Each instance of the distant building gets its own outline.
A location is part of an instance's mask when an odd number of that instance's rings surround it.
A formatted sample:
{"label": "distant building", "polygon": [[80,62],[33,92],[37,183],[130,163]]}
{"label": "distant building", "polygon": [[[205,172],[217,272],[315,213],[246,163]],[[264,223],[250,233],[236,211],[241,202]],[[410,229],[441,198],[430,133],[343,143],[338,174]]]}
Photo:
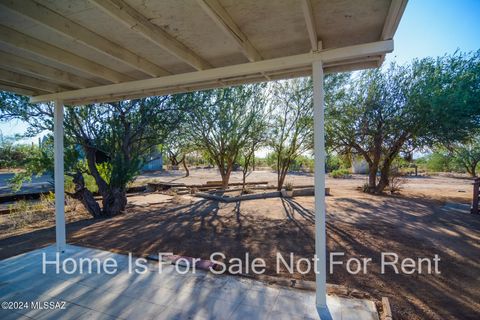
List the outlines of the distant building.
{"label": "distant building", "polygon": [[351,169],[352,173],[361,174],[367,174],[369,170],[369,167],[367,162],[362,157],[354,156],[353,155],[352,162],[351,160],[352,165]]}
{"label": "distant building", "polygon": [[162,151],[158,148],[154,150],[147,156],[147,160],[146,162],[142,168],[142,171],[158,171],[163,170],[163,158]]}

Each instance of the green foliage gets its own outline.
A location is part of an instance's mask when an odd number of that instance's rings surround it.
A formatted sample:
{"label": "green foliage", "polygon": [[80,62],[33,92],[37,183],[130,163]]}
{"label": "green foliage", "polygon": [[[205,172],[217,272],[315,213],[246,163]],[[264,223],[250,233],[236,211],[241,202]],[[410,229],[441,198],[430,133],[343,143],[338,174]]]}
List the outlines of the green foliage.
{"label": "green foliage", "polygon": [[[94,105],[66,107],[64,120],[65,136],[65,166],[66,174],[84,176],[88,187],[81,185],[75,187],[79,190],[95,189],[87,177],[92,176],[103,199],[104,208],[103,215],[113,215],[119,213],[126,207],[125,187],[138,173],[153,147],[158,146],[179,122],[179,110],[171,103],[172,97],[155,97]],[[23,97],[1,92],[0,120],[20,119],[30,125],[28,134],[32,135],[47,130],[53,130],[53,104],[31,104]],[[37,154],[33,154],[26,165],[26,172],[21,176],[17,176],[13,182],[27,181],[32,175],[47,172],[53,172],[53,142],[51,137]],[[91,204],[97,205],[89,194],[79,198],[84,200],[87,195]],[[100,214],[94,207],[96,213],[91,212],[96,216]]]}
{"label": "green foliage", "polygon": [[188,130],[188,124],[183,118],[181,123],[168,134],[166,138],[163,142],[163,147],[164,155],[166,155],[170,164],[177,166],[184,160],[188,153],[195,150],[194,143],[189,139]]}
{"label": "green foliage", "polygon": [[187,123],[187,139],[193,143],[195,148],[202,151],[210,162],[215,163],[220,171],[224,185],[228,182],[230,174],[245,148],[249,148],[258,143],[262,136],[265,129],[263,101],[264,97],[263,92],[264,84],[257,84],[188,93],[176,96],[174,100],[186,110],[185,115]]}
{"label": "green foliage", "polygon": [[[53,182],[54,162],[54,144],[52,135],[48,135],[43,138],[41,145],[32,149],[28,155],[22,168],[23,170],[15,175],[9,182],[10,185],[14,191],[18,191],[24,182],[29,182],[32,180],[32,176],[40,176],[44,174],[50,174]],[[64,161],[67,171],[81,164],[77,163],[79,155],[76,149],[67,145],[64,151]],[[65,185],[68,191],[71,189],[67,181]]]}
{"label": "green foliage", "polygon": [[351,177],[350,171],[347,169],[338,169],[334,170],[329,174],[331,177],[336,179],[341,178],[347,178]]}
{"label": "green foliage", "polygon": [[340,155],[334,152],[329,152],[327,149],[326,164],[326,172],[331,172],[335,170],[342,169],[349,169],[351,166],[350,154],[342,155]]}
{"label": "green foliage", "polygon": [[445,153],[439,151],[435,151],[430,154],[425,156],[421,159],[417,160],[419,166],[423,167],[430,172],[447,172],[452,171],[452,157]]}
{"label": "green foliage", "polygon": [[[81,147],[88,165],[89,173],[97,179],[97,184],[106,184],[111,188],[124,188],[138,173],[151,149],[161,143],[177,122],[177,113],[170,109],[168,102],[170,97],[153,97],[144,99],[97,105],[91,105],[68,108],[66,114],[66,132],[68,136],[72,137],[73,143],[78,143]],[[94,166],[89,156],[95,158]],[[97,123],[103,123],[100,128]],[[103,159],[99,161],[99,154]]]}
{"label": "green foliage", "polygon": [[267,154],[265,158],[265,164],[274,170],[277,170],[277,156],[275,152],[271,152]]}
{"label": "green foliage", "polygon": [[27,163],[29,158],[31,154],[37,152],[37,146],[29,144],[20,144],[17,137],[5,137],[0,132],[0,169],[11,168],[22,168]]}
{"label": "green foliage", "polygon": [[341,154],[356,154],[364,157],[373,173],[382,172],[379,181],[374,174],[369,177],[370,191],[381,192],[388,184],[388,177],[392,163],[401,152],[411,153],[415,148],[443,142],[453,143],[457,141],[463,141],[472,134],[479,125],[480,113],[480,51],[474,53],[466,54],[459,53],[434,59],[429,58],[415,61],[409,65],[401,66],[393,64],[387,69],[382,69],[364,71],[347,81],[343,89],[337,91],[336,99],[326,99],[326,128],[327,145]]}
{"label": "green foliage", "polygon": [[449,151],[455,165],[461,168],[469,174],[470,176],[475,177],[477,174],[477,169],[479,165],[480,161],[480,134],[472,135],[468,140],[462,142],[443,144],[447,146]]}
{"label": "green foliage", "polygon": [[33,175],[40,176],[46,173],[53,173],[53,141],[48,141],[45,146],[37,148],[33,148],[26,158],[23,165],[23,171],[16,174],[9,182],[12,188],[16,193],[21,187],[23,182],[30,182]]}
{"label": "green foliage", "polygon": [[292,191],[294,187],[293,183],[289,181],[288,180],[285,184],[285,190],[288,191]]}
{"label": "green foliage", "polygon": [[472,172],[476,173],[478,171],[480,158],[478,156],[478,150],[475,149],[475,145],[470,143],[471,144],[457,144],[456,148],[451,151],[442,148],[438,148],[427,155],[414,161],[422,169],[431,172],[447,172],[468,173],[472,176]]}
{"label": "green foliage", "polygon": [[270,100],[271,106],[269,113],[269,129],[267,143],[276,159],[273,166],[277,171],[277,189],[281,191],[287,172],[296,158],[312,148],[313,134],[313,117],[312,82],[310,78],[300,78],[291,80],[273,82],[271,88],[272,96]]}
{"label": "green foliage", "polygon": [[[98,191],[98,187],[93,176],[92,176],[87,173],[82,173],[83,177],[85,181],[85,186],[89,191],[93,193],[97,193]],[[73,181],[73,177],[69,175],[65,176],[65,191],[71,193],[75,192],[75,185]]]}
{"label": "green foliage", "polygon": [[341,159],[337,155],[331,154],[327,154],[326,161],[326,172],[332,172],[332,171],[340,169],[342,165]]}
{"label": "green foliage", "polygon": [[314,158],[303,155],[299,156],[295,157],[292,161],[289,167],[289,171],[293,171],[299,172],[297,171],[306,172],[314,172]]}
{"label": "green foliage", "polygon": [[412,65],[416,84],[412,87],[412,93],[418,106],[417,110],[429,112],[424,116],[425,122],[421,125],[420,137],[425,139],[424,143],[431,145],[434,143],[449,144],[470,139],[478,131],[480,116],[480,86],[480,51],[465,53],[460,52],[436,58],[427,58],[413,61]]}
{"label": "green foliage", "polygon": [[480,160],[477,151],[473,152],[465,148],[466,149],[461,149],[456,151],[454,158],[454,164],[453,171],[467,173],[471,177],[477,177],[479,168]]}

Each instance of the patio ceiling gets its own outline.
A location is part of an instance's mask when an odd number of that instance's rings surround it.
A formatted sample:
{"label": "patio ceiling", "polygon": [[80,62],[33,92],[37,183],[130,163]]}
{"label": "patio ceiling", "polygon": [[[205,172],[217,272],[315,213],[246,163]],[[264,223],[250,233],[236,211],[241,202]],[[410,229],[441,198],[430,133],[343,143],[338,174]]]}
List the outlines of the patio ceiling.
{"label": "patio ceiling", "polygon": [[406,5],[407,0],[241,0],[165,0],[161,1],[129,0],[0,0],[0,89],[30,96],[33,102],[61,99],[67,104],[81,104],[187,91],[260,81],[310,75],[312,62],[322,60],[325,72],[345,71],[380,66],[385,54],[393,50],[393,37]]}

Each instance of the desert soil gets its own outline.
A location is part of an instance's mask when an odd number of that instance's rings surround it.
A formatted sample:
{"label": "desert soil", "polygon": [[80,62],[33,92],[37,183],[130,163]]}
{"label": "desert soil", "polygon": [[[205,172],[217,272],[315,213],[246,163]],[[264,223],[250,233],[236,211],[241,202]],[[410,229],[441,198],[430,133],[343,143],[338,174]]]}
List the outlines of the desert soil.
{"label": "desert soil", "polygon": [[[408,178],[399,195],[374,196],[363,193],[358,188],[366,182],[364,176],[355,176],[350,179],[327,179],[327,186],[331,188],[331,196],[327,197],[327,252],[345,252],[344,262],[349,258],[372,258],[367,274],[350,275],[343,266],[335,266],[333,274],[328,274],[328,282],[364,292],[376,299],[389,297],[395,319],[480,319],[480,216],[471,215],[458,204],[470,202],[471,180],[439,176]],[[266,260],[266,274],[271,276],[310,280],[314,280],[314,273],[290,275],[284,267],[278,275],[275,271],[277,251],[287,258],[291,251],[297,260],[303,257],[312,258],[314,253],[314,197],[277,198],[246,201],[228,204],[186,196],[169,196],[156,194],[129,197],[130,206],[126,214],[106,220],[85,219],[67,224],[68,243],[121,252],[133,252],[138,255],[170,251],[178,254],[209,259],[211,252],[223,252],[227,259],[237,257],[244,259],[246,253]],[[54,228],[50,227],[0,235],[0,259],[54,243]],[[400,258],[433,258],[436,253],[440,256],[439,274],[396,274],[390,267],[384,275],[380,271],[380,252],[396,252]],[[139,179],[197,183],[220,179],[213,170],[193,170],[190,178],[181,178],[181,173],[143,176]],[[313,183],[313,177],[307,174],[289,175],[288,180],[298,185]],[[276,181],[273,172],[256,172],[248,178],[252,181]],[[233,181],[241,177],[235,173]]]}

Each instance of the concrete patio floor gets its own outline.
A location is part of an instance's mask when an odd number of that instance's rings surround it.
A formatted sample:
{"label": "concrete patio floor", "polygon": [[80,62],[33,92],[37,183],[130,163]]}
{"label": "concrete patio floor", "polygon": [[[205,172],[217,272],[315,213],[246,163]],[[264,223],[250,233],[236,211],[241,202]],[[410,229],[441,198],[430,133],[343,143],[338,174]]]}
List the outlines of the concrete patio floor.
{"label": "concrete patio floor", "polygon": [[[116,260],[118,267],[114,274],[99,273],[89,274],[77,272],[72,275],[62,271],[57,275],[54,265],[47,265],[46,274],[42,274],[42,252],[50,260],[55,260],[55,247],[51,246],[0,261],[0,302],[65,301],[64,309],[32,309],[12,310],[0,309],[0,319],[177,319],[318,319],[314,292],[305,291],[269,285],[258,281],[226,275],[216,275],[201,270],[179,274],[172,265],[162,265],[162,273],[158,272],[158,263],[149,263],[144,274],[128,272],[129,266],[128,256],[99,250],[69,245],[61,259],[72,258],[78,262],[80,258],[96,258],[104,262],[108,257]],[[333,319],[378,320],[375,304],[371,301],[328,296],[327,303]],[[65,271],[72,267],[71,262]]]}

